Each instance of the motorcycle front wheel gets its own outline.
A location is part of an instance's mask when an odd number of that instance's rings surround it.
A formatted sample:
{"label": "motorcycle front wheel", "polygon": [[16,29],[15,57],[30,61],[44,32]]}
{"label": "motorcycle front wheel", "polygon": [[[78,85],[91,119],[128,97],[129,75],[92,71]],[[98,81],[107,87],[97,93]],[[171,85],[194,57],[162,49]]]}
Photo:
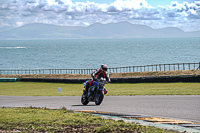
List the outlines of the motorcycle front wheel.
{"label": "motorcycle front wheel", "polygon": [[103,91],[99,91],[95,99],[95,103],[96,105],[100,105],[102,103],[104,96],[104,92]]}
{"label": "motorcycle front wheel", "polygon": [[81,98],[81,102],[83,105],[87,105],[89,102],[88,98],[87,97],[83,97],[83,94]]}

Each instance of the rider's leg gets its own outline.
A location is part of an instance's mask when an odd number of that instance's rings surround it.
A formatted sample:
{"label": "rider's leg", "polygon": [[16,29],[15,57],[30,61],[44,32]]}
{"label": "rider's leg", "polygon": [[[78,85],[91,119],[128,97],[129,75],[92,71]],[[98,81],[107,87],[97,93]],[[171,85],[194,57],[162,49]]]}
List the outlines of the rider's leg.
{"label": "rider's leg", "polygon": [[89,81],[86,83],[84,95],[87,94],[89,87],[93,84],[93,80]]}

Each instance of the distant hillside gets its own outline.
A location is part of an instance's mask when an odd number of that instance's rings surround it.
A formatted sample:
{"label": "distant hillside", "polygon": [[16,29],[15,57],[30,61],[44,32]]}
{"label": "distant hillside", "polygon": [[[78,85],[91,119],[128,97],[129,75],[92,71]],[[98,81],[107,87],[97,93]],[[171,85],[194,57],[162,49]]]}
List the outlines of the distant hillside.
{"label": "distant hillside", "polygon": [[75,38],[76,36],[77,35],[72,36],[74,35],[69,32],[73,31],[81,28],[83,27],[74,27],[60,26],[45,24],[35,23],[33,24],[28,24],[15,29],[10,30],[2,32],[0,32],[0,39],[52,39],[69,38]]}
{"label": "distant hillside", "polygon": [[112,23],[106,24],[96,23],[91,25],[87,27],[73,26],[74,27],[66,26],[59,26],[47,24],[43,24],[39,23],[29,24],[10,30],[0,32],[0,39],[80,39],[111,38],[154,38],[175,37],[200,37],[200,31],[192,32],[185,32],[178,28],[172,27],[160,29],[153,29],[150,27],[143,25],[139,25],[133,24],[126,22],[122,22],[118,23]]}

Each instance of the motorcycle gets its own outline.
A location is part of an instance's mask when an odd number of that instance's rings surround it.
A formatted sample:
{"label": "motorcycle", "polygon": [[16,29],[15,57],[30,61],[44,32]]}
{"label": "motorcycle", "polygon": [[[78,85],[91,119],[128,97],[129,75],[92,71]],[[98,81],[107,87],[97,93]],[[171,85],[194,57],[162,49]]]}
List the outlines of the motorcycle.
{"label": "motorcycle", "polygon": [[[106,83],[108,83],[103,77],[102,79],[95,81],[93,81],[93,85],[88,89],[88,91],[85,96],[83,95],[82,95],[81,99],[81,103],[84,105],[86,105],[90,102],[95,102],[96,105],[100,105],[102,102],[104,98],[104,94],[108,93],[107,92],[107,89],[104,87]],[[87,81],[83,83],[85,89],[85,86],[87,82]],[[83,94],[85,93],[85,90],[83,90]]]}

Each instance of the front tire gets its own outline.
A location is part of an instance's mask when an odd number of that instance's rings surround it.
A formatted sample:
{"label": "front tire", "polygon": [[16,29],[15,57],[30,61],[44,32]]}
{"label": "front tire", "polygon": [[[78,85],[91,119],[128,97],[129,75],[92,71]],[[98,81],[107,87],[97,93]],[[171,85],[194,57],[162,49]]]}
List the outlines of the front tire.
{"label": "front tire", "polygon": [[83,97],[83,94],[81,98],[81,102],[83,105],[87,105],[89,102],[88,98],[87,97]]}
{"label": "front tire", "polygon": [[105,92],[102,91],[98,92],[98,93],[95,99],[95,103],[96,105],[100,105],[102,102],[104,98],[104,93]]}

